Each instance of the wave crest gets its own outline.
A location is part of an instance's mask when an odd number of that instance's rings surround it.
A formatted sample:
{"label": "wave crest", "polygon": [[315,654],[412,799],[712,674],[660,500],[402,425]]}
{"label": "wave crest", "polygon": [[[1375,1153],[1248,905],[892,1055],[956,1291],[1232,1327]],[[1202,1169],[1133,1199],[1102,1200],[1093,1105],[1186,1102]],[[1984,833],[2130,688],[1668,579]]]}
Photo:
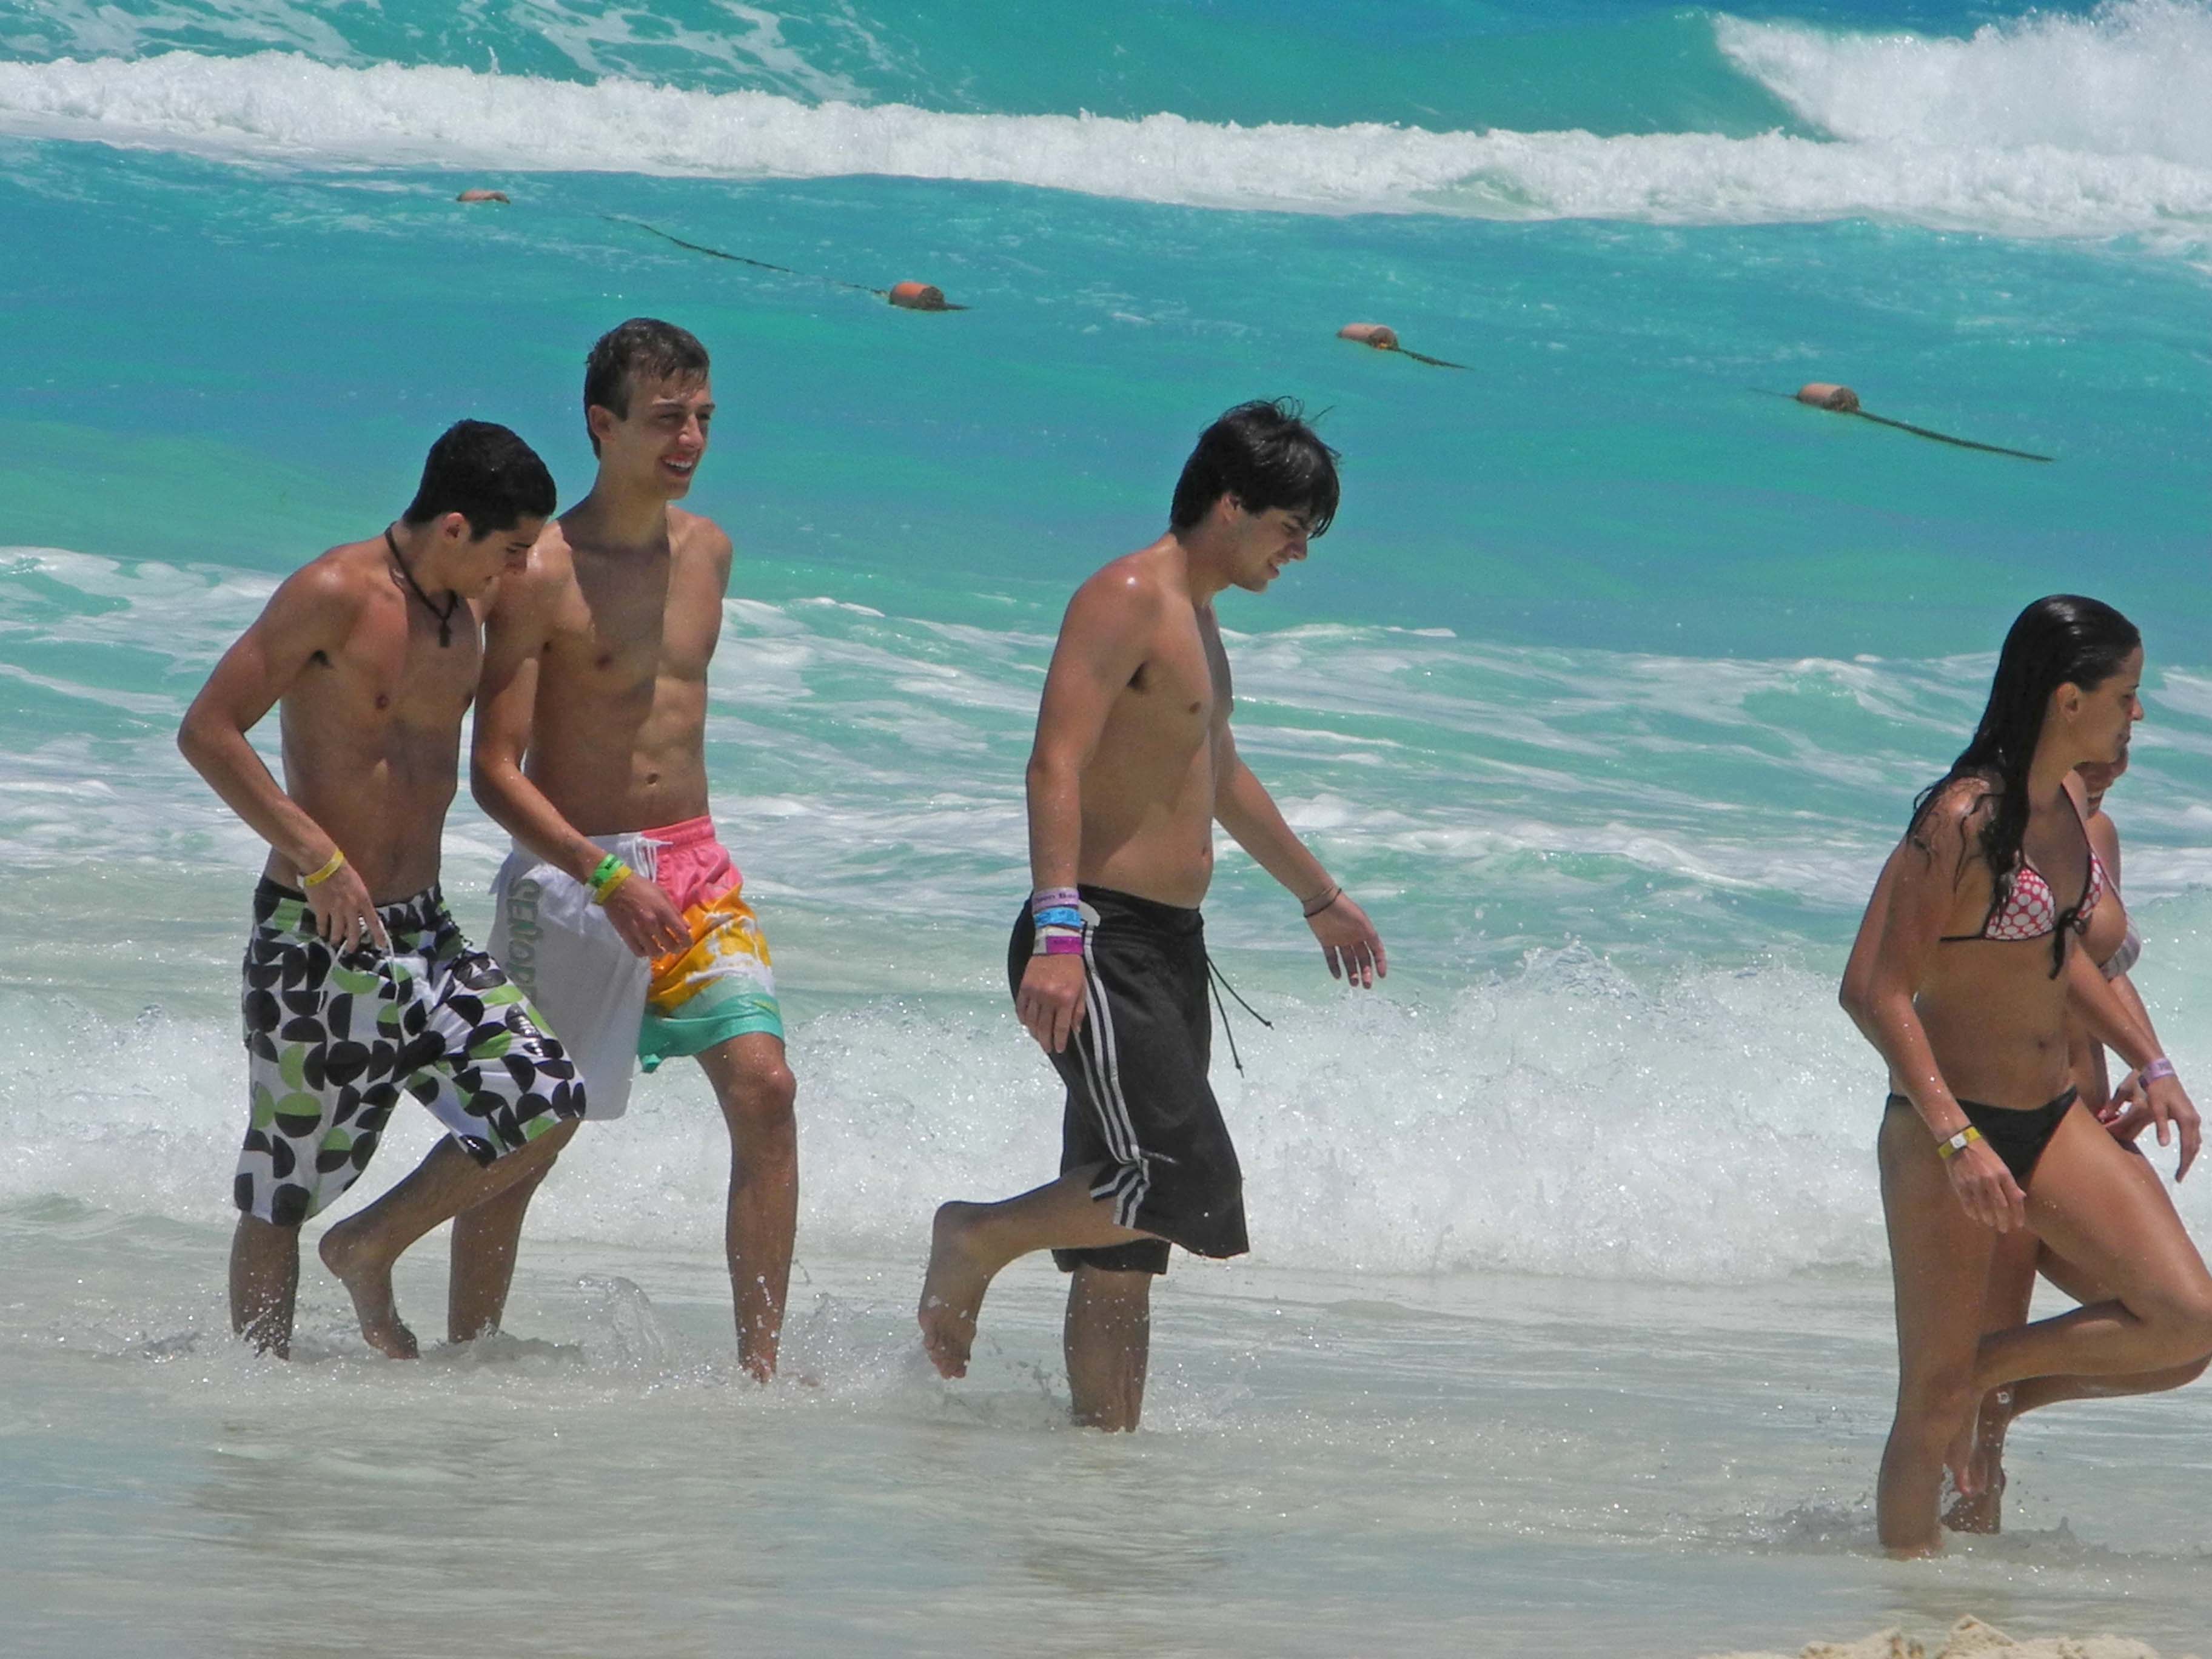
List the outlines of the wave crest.
{"label": "wave crest", "polygon": [[1796,26],[1717,18],[1717,40],[1723,54],[1808,122],[1841,140],[1864,144],[1911,144],[1952,153],[1990,149],[2153,159],[2194,169],[2212,168],[2212,7],[2201,0],[2121,0],[2085,16],[2042,15],[1984,27],[1969,39],[1928,39],[1904,33],[1836,35]]}
{"label": "wave crest", "polygon": [[[2130,64],[2155,5],[2173,12],[2172,28],[2212,27],[2206,8],[2145,0],[2128,17],[1947,43],[1843,37],[1720,20],[1726,49],[1840,138],[1680,133],[1602,137],[1584,132],[1435,132],[1389,125],[1237,126],[1160,114],[1129,120],[1081,115],[951,115],[900,105],[809,104],[769,93],[690,91],[616,78],[580,84],[444,67],[339,67],[283,52],[224,58],[179,52],[140,60],[0,64],[0,131],[314,166],[440,166],[527,172],[610,171],[726,178],[879,175],[1015,184],[1181,205],[1330,213],[1424,211],[1504,219],[1589,217],[1668,223],[1748,223],[1867,217],[2024,235],[2102,235],[2212,227],[2212,98],[2142,118],[2149,150],[2066,145],[2064,131],[2099,126],[2095,97],[2066,117],[2020,118],[2021,139],[1982,131],[1981,102],[2003,97],[1956,53],[2118,52]],[[1901,62],[1972,92],[1946,103],[1936,93],[1860,94]]]}

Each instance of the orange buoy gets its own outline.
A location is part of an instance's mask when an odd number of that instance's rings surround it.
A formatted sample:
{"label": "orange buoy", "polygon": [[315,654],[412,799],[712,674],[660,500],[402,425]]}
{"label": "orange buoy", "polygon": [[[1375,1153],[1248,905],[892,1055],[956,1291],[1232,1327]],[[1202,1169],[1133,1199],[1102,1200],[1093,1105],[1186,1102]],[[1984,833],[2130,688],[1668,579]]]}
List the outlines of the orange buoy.
{"label": "orange buoy", "polygon": [[477,204],[488,203],[509,204],[511,198],[502,191],[478,188],[472,188],[461,191],[455,199],[459,204]]}
{"label": "orange buoy", "polygon": [[1795,394],[1797,401],[1815,407],[1835,412],[1855,413],[1860,410],[1859,400],[1855,392],[1848,386],[1832,383],[1810,383],[1804,386]]}
{"label": "orange buoy", "polygon": [[887,298],[891,306],[918,311],[940,312],[951,309],[941,289],[935,286],[913,281],[903,281],[895,284],[888,290]]}
{"label": "orange buoy", "polygon": [[1395,350],[1399,349],[1398,337],[1393,329],[1384,325],[1370,323],[1351,323],[1338,330],[1338,337],[1384,350]]}

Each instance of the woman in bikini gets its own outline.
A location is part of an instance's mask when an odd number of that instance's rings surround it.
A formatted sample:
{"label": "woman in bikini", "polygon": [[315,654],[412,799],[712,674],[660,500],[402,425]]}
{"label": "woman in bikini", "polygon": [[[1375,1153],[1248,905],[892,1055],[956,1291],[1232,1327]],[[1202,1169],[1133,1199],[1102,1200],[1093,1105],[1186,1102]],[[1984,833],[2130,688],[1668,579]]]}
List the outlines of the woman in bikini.
{"label": "woman in bikini", "polygon": [[[1946,1526],[1966,1533],[1995,1533],[2000,1530],[2005,1439],[2010,1425],[2022,1413],[2064,1401],[2159,1391],[2184,1385],[2201,1375],[2212,1358],[2200,1358],[2169,1370],[2134,1376],[2039,1376],[1991,1391],[1980,1404],[1972,1470],[1975,1491],[1961,1493],[1943,1516]],[[2081,946],[2156,1049],[2162,1053],[2149,1013],[2129,977],[2142,950],[2142,939],[2122,901],[2122,861],[2118,828],[2103,806],[2111,787],[2128,769],[2125,748],[2115,763],[2084,763],[2075,769],[2084,792],[2087,838],[2106,875],[2106,894],[2081,931]],[[2110,1299],[2112,1291],[2029,1233],[2010,1235],[1998,1241],[1983,1314],[1985,1333],[2026,1323],[2038,1272],[2080,1304]],[[2079,1009],[2070,1009],[2067,1029],[2070,1077],[2081,1101],[2126,1148],[2136,1152],[2136,1137],[2153,1121],[2132,1077],[2112,1089],[2104,1044],[2094,1038]],[[2172,1206],[2164,1187],[2146,1158],[2136,1157],[2129,1164],[2149,1204]]]}
{"label": "woman in bikini", "polygon": [[[2171,1385],[2212,1350],[2212,1278],[2163,1194],[2089,1109],[2069,1079],[2069,1006],[2093,1038],[2123,1055],[2162,1143],[2178,1133],[2183,1171],[2197,1151],[2197,1115],[2148,1030],[2101,976],[2080,942],[2106,902],[2110,880],[2089,840],[2075,767],[2119,759],[2136,718],[2142,657],[2138,631],[2114,610],[2094,600],[2062,594],[2029,605],[2008,631],[1980,726],[1951,769],[1919,797],[1904,838],[1886,863],[1851,953],[1840,1000],[1889,1066],[1891,1091],[1877,1143],[1897,1300],[1900,1375],[1897,1407],[1877,1485],[1881,1542],[1895,1554],[1929,1553],[1941,1546],[1936,1501],[1946,1467],[1963,1493],[1979,1489],[1972,1453],[1978,1404],[1987,1393],[2033,1378],[2129,1380],[2131,1391]],[[2000,1245],[2023,1233],[2050,1247],[2096,1297],[2057,1318],[1987,1332],[1983,1315]]]}

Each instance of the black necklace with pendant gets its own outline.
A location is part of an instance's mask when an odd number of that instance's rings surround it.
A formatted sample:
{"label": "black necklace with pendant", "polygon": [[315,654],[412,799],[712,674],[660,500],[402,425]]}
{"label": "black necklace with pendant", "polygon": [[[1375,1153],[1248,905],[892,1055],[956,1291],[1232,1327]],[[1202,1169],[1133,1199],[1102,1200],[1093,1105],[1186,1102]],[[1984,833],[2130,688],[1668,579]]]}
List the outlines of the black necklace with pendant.
{"label": "black necklace with pendant", "polygon": [[409,589],[438,622],[440,646],[443,647],[450,647],[452,618],[460,601],[459,592],[448,590],[447,604],[442,611],[436,606],[414,577],[394,538],[391,527],[387,526],[384,537],[389,550]]}

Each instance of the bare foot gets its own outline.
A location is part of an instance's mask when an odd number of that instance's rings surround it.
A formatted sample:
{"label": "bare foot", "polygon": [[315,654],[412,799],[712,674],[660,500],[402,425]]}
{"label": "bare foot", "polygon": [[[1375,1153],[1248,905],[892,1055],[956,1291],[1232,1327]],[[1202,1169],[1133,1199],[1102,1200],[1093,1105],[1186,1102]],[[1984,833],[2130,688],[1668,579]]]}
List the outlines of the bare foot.
{"label": "bare foot", "polygon": [[2001,1531],[2002,1500],[2006,1483],[2002,1459],[2013,1395],[2009,1389],[1993,1391],[1983,1402],[1968,1462],[1972,1486],[1961,1486],[1959,1496],[1943,1516],[1943,1524],[1953,1531],[1993,1535]]}
{"label": "bare foot", "polygon": [[972,1217],[984,1206],[950,1201],[937,1211],[933,1227],[933,1247],[917,1313],[926,1351],[942,1376],[961,1378],[967,1370],[980,1306],[991,1279],[991,1271],[973,1251],[969,1236]]}
{"label": "bare foot", "polygon": [[357,1217],[329,1228],[319,1242],[319,1253],[326,1267],[343,1283],[350,1294],[363,1336],[372,1347],[391,1358],[410,1359],[418,1357],[418,1341],[397,1314],[391,1274],[392,1262],[376,1258],[362,1239],[360,1220]]}

